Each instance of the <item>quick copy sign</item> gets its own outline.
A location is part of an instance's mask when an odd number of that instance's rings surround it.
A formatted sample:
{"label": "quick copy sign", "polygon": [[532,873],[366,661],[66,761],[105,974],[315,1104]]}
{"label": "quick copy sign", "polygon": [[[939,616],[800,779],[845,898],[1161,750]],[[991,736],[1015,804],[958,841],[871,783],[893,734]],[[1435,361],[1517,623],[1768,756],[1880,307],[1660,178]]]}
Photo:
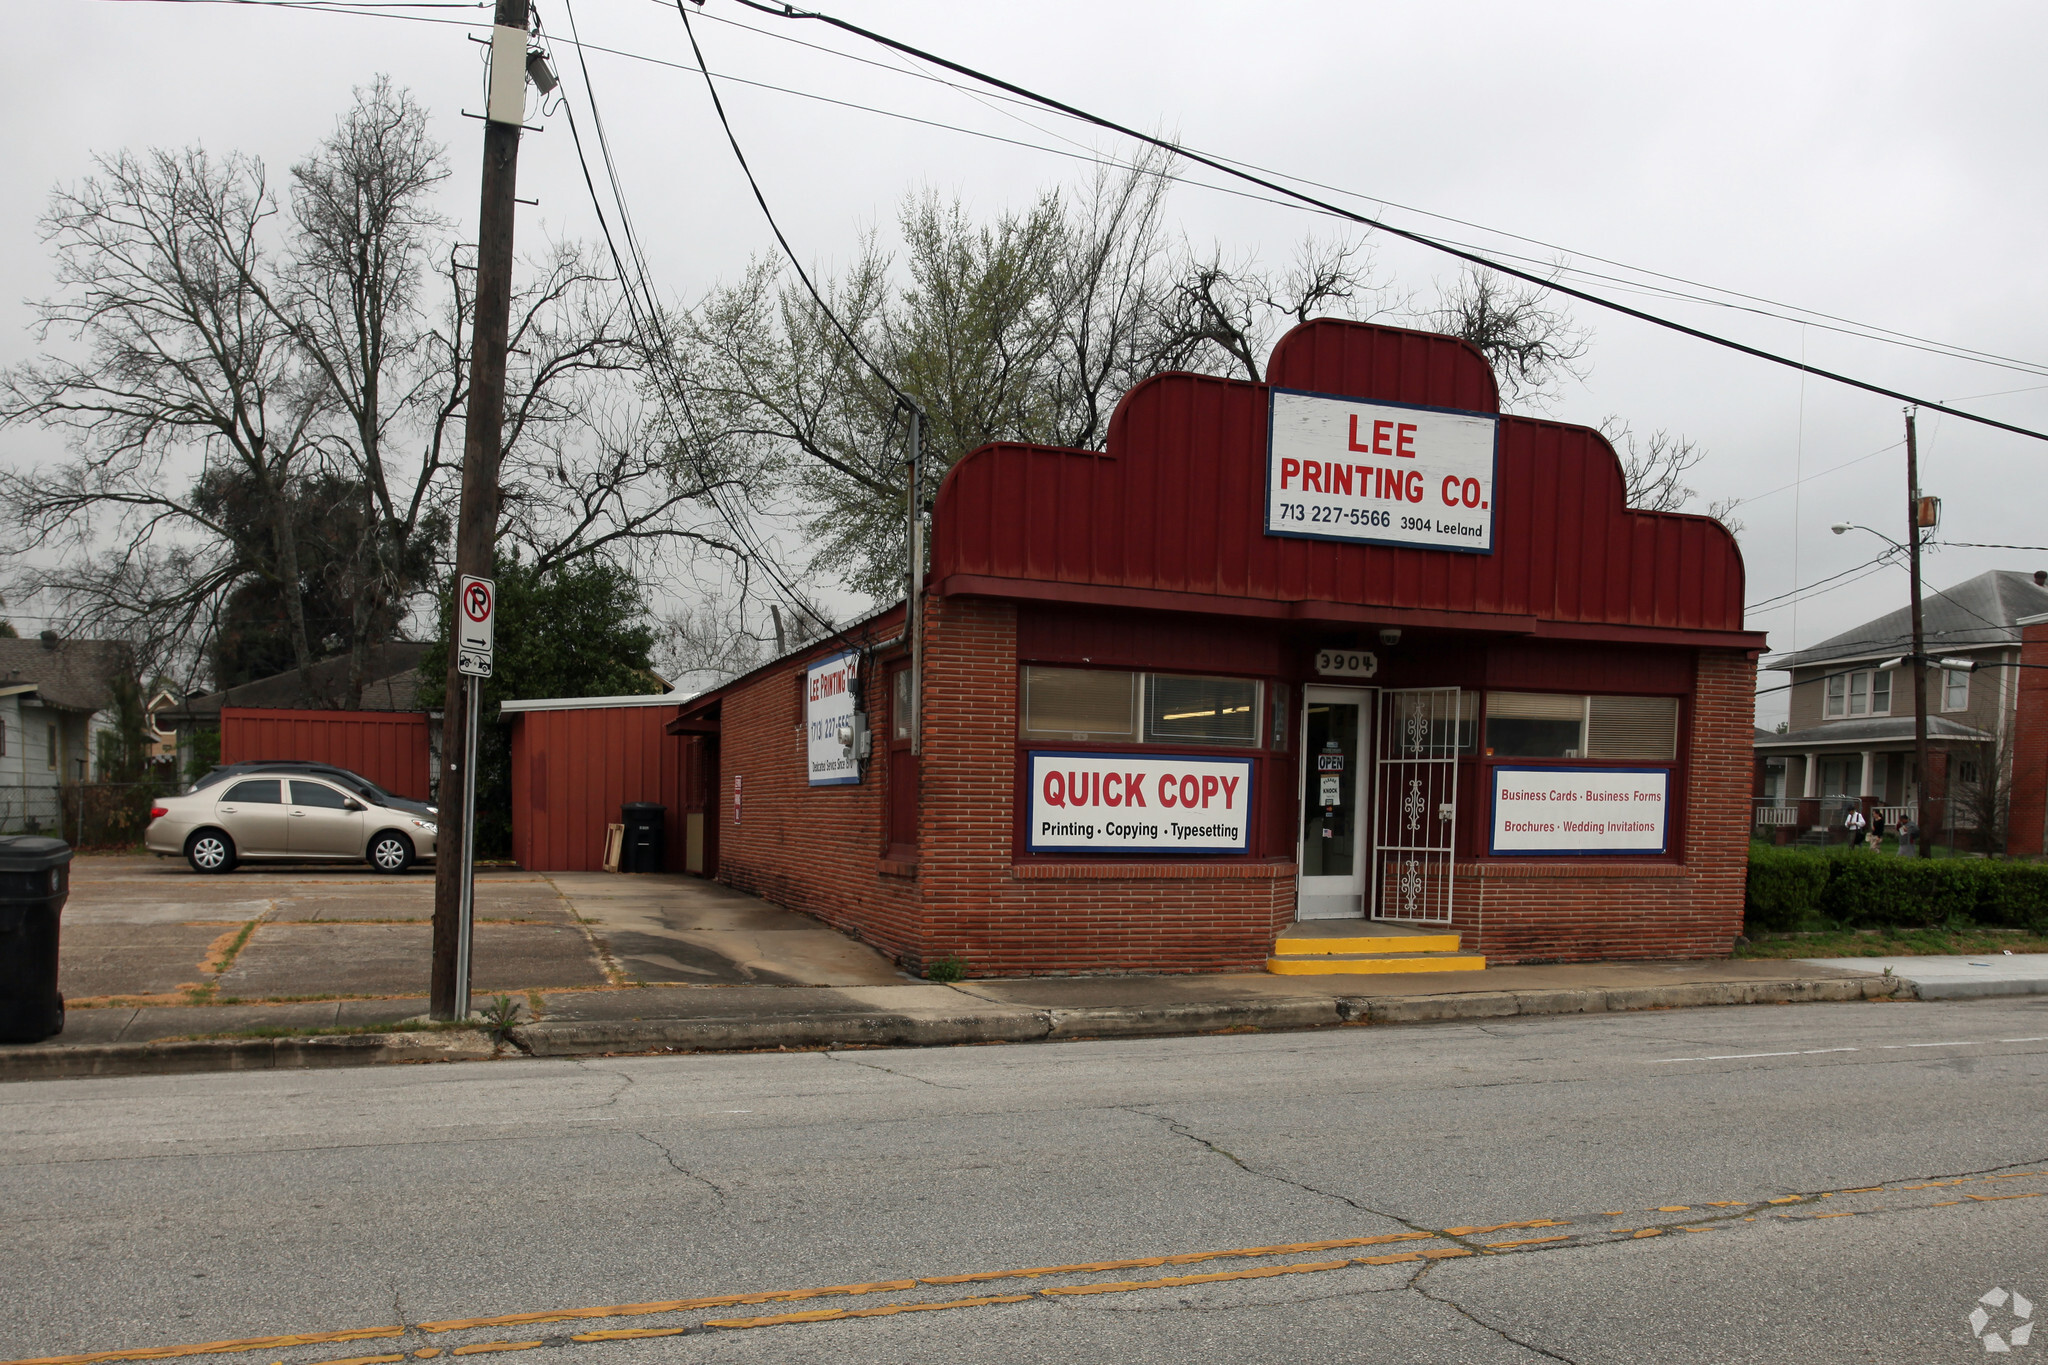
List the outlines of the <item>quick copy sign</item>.
{"label": "quick copy sign", "polygon": [[1339,398],[1274,388],[1271,392],[1265,531],[1271,535],[1492,554],[1498,416],[1492,414]]}
{"label": "quick copy sign", "polygon": [[811,786],[856,784],[860,781],[859,762],[840,741],[840,728],[852,725],[858,691],[859,653],[850,651],[815,662],[808,669],[806,684],[807,750],[809,781]]}
{"label": "quick copy sign", "polygon": [[1032,752],[1029,757],[1031,851],[1248,853],[1253,767],[1251,760],[1158,755]]}
{"label": "quick copy sign", "polygon": [[1547,767],[1498,767],[1494,768],[1492,854],[1662,854],[1668,848],[1669,769],[1586,769]]}

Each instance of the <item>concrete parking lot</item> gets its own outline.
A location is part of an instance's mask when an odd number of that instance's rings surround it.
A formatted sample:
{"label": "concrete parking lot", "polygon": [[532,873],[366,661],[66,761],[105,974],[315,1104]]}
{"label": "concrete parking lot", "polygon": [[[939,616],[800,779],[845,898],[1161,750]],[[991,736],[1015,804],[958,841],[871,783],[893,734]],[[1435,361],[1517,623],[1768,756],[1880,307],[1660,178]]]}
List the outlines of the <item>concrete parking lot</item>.
{"label": "concrete parking lot", "polygon": [[[257,1003],[274,1005],[276,1027],[300,1028],[382,1022],[421,1013],[429,985],[433,878],[428,869],[392,878],[355,867],[269,865],[206,877],[169,858],[82,856],[74,862],[71,896],[63,914],[60,983],[73,1014],[67,1037],[107,1034],[115,1011],[185,1007],[195,1032],[208,1029],[207,1010]],[[697,878],[589,873],[541,874],[507,868],[478,871],[473,986],[479,996],[660,985],[865,985],[901,983],[906,976],[876,952],[810,919]]]}

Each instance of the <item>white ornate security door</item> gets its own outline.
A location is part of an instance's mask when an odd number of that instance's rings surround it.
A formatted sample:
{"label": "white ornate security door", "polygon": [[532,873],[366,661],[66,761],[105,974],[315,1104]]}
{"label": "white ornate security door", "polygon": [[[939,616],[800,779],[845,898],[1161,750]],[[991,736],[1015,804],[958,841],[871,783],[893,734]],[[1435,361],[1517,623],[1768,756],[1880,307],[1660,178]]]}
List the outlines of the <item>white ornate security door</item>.
{"label": "white ornate security door", "polygon": [[1443,923],[1451,919],[1453,891],[1453,853],[1461,710],[1459,688],[1387,690],[1381,694],[1375,758],[1374,831],[1368,890],[1372,898],[1372,917],[1380,920]]}

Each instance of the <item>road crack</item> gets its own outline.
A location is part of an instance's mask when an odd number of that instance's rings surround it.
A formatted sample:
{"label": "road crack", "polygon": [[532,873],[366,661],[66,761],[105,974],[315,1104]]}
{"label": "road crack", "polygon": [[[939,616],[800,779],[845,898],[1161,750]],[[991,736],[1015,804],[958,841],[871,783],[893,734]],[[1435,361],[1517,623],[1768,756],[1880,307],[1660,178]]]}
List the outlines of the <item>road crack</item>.
{"label": "road crack", "polygon": [[649,1134],[636,1132],[635,1136],[655,1147],[661,1154],[672,1170],[704,1186],[712,1192],[722,1206],[726,1203],[727,1196],[723,1188],[708,1178],[682,1165],[668,1146]]}
{"label": "road crack", "polygon": [[1423,1265],[1408,1282],[1407,1288],[1426,1300],[1449,1308],[1479,1328],[1510,1344],[1537,1355],[1569,1365],[1578,1365],[1573,1359],[1516,1336],[1507,1330],[1480,1317],[1452,1298],[1433,1292],[1423,1284],[1424,1279],[1438,1263],[1429,1261]]}
{"label": "road crack", "polygon": [[852,1054],[840,1051],[828,1050],[823,1054],[827,1059],[847,1062],[921,1084],[932,1088],[957,1091],[965,1090],[969,1087],[941,1083],[874,1063],[865,1061]]}

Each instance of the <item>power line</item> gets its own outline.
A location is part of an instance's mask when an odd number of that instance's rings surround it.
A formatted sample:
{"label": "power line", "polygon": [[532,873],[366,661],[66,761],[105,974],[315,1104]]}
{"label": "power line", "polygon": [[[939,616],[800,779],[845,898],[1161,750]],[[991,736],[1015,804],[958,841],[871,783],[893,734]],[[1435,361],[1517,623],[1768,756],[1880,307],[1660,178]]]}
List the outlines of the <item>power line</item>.
{"label": "power line", "polygon": [[[1397,210],[1523,242],[1549,251],[1594,261],[1626,271],[1769,307],[1754,308],[1653,286],[1634,286],[1655,295],[1743,311],[1782,321],[1802,321],[1769,311],[1772,307],[1803,315],[1807,319],[1820,319],[1823,330],[1942,355],[2034,373],[2048,374],[2048,364],[2033,362],[1934,339],[1692,279],[1631,264],[1595,253],[1578,251],[1556,243],[1336,185],[1219,154],[1210,154],[1216,161]],[[755,34],[859,64],[941,85],[987,105],[980,91],[923,70],[894,66],[789,35],[705,13],[701,17]],[[1572,265],[1562,265],[1565,273],[1624,284],[1628,281]],[[1046,107],[1041,99],[1017,99],[998,93],[987,96],[1001,102]],[[1053,111],[1082,122],[1100,122],[1077,111],[1057,107]],[[974,136],[991,136],[971,129],[954,129]],[[1059,135],[1026,122],[1030,126],[1055,138]],[[1512,259],[1536,260],[1498,251]],[[820,17],[791,14],[778,14],[777,17]],[[1044,150],[1058,154],[1058,149],[1040,147]],[[670,0],[652,0],[665,6]],[[873,110],[887,115],[892,111]]]}
{"label": "power line", "polygon": [[757,0],[736,0],[747,7],[780,18],[818,21],[1081,119],[1365,226],[1612,312],[1755,358],[1862,390],[2033,439],[2048,440],[2046,433],[1951,407],[1835,371],[1819,368],[1581,290],[1509,265],[1418,232],[1364,216],[1156,136],[1149,135],[1055,99],[822,12],[797,10],[785,4],[779,9]]}
{"label": "power line", "polygon": [[2029,551],[2048,551],[2048,546],[1988,543],[1958,542],[1942,541],[1933,543],[1945,546],[1968,548],[1996,548]]}
{"label": "power line", "polygon": [[[686,387],[675,380],[674,356],[642,252],[632,228],[622,182],[612,156],[577,33],[572,0],[562,0],[571,26],[571,43],[578,49],[578,62],[614,199],[635,268],[629,272],[610,229],[584,153],[571,101],[563,101],[579,165],[627,301],[628,313],[638,334],[654,343],[649,349],[669,371],[669,384],[656,383],[659,401],[678,435],[702,449],[706,446],[689,403]],[[719,481],[700,468],[706,498],[743,549],[743,561],[758,565],[789,604],[829,631],[833,625],[799,589],[782,577],[746,519],[727,507],[720,495]],[[680,423],[669,408],[671,392],[683,411]],[[639,311],[642,301],[647,307],[647,320],[642,322]]]}
{"label": "power line", "polygon": [[1802,596],[1823,585],[1865,569],[1884,566],[1894,552],[1888,550],[1874,559],[1771,598],[1767,598],[1746,607],[1745,612],[1755,612],[1781,605],[1791,605],[1787,599]]}

